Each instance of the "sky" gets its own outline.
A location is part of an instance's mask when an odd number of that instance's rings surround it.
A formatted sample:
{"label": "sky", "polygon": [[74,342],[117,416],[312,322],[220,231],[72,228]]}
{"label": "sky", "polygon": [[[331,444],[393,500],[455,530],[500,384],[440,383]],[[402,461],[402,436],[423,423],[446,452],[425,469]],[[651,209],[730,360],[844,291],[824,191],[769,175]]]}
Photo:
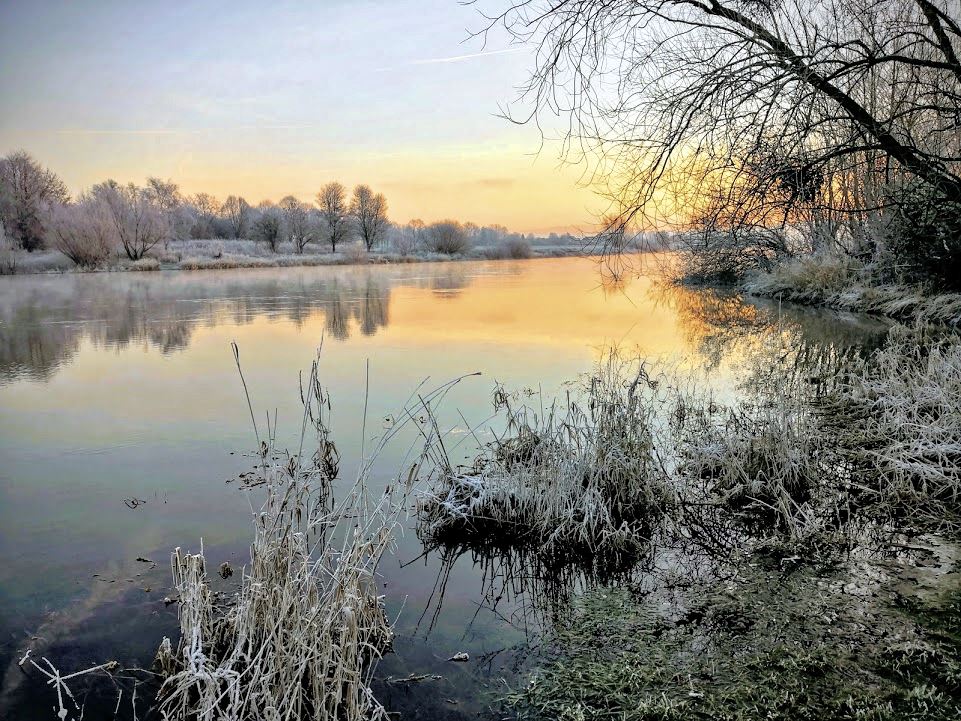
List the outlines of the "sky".
{"label": "sky", "polygon": [[[499,223],[518,231],[540,233],[590,228],[602,205],[580,181],[580,168],[560,164],[556,143],[543,144],[537,127],[516,125],[497,115],[513,99],[532,68],[531,48],[511,46],[502,34],[489,36],[487,44],[469,34],[484,24],[477,7],[454,0],[314,0],[310,2],[189,2],[0,0],[0,154],[23,148],[60,175],[74,193],[107,178],[141,183],[148,175],[174,179],[185,193],[240,194],[252,203],[291,194],[310,201],[324,182],[367,183],[387,196],[392,220],[456,218],[481,224]],[[497,10],[503,0],[481,0],[480,9]]]}

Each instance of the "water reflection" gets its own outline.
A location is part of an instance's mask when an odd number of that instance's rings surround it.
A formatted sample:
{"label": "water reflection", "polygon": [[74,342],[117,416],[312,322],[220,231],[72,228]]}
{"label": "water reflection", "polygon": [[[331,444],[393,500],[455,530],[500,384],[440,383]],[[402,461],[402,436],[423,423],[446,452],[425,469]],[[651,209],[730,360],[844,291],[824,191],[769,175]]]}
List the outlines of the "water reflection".
{"label": "water reflection", "polygon": [[672,308],[687,345],[698,355],[707,369],[714,369],[733,356],[755,359],[772,337],[777,337],[782,348],[798,355],[800,363],[814,364],[817,356],[826,353],[866,353],[876,347],[885,336],[892,323],[884,319],[792,304],[783,305],[775,300],[746,297],[734,292],[707,288],[693,289],[655,284],[651,292],[652,301]]}
{"label": "water reflection", "polygon": [[20,377],[44,381],[72,359],[85,339],[98,349],[123,349],[133,344],[145,344],[167,355],[187,348],[197,327],[225,322],[245,326],[260,317],[289,320],[298,328],[315,313],[323,313],[325,333],[338,340],[347,341],[353,331],[370,337],[388,324],[391,288],[396,284],[448,289],[466,287],[470,280],[466,273],[446,271],[423,279],[413,272],[387,276],[372,269],[340,269],[311,277],[290,272],[281,278],[273,274],[242,274],[237,278],[218,278],[206,273],[193,276],[162,274],[139,276],[76,275],[53,278],[15,278],[0,284],[0,382],[9,382]]}
{"label": "water reflection", "polygon": [[[800,330],[799,339],[816,345],[861,346],[866,335],[881,335],[887,326],[878,321],[791,306],[714,291],[667,288],[625,276],[611,277],[588,270],[584,261],[555,264],[557,282],[525,293],[509,286],[496,298],[466,298],[463,291],[491,274],[513,276],[526,272],[522,263],[504,263],[494,270],[490,264],[439,264],[424,266],[263,270],[222,273],[81,274],[53,277],[4,279],[0,286],[0,384],[20,378],[45,381],[73,359],[85,340],[97,349],[120,350],[140,343],[167,355],[188,348],[197,329],[225,324],[249,325],[259,318],[290,321],[298,329],[315,315],[322,314],[324,333],[337,341],[348,341],[353,333],[372,337],[391,322],[392,295],[402,288],[429,290],[406,322],[423,318],[425,327],[441,311],[430,305],[430,298],[462,302],[459,317],[447,316],[449,334],[489,334],[506,321],[533,340],[550,334],[560,339],[604,336],[609,328],[623,328],[623,318],[634,315],[628,334],[653,352],[678,351],[674,328],[711,368],[738,352],[747,354],[749,341],[782,329]],[[576,285],[569,282],[574,268],[579,276]],[[610,334],[608,344],[626,340]]]}

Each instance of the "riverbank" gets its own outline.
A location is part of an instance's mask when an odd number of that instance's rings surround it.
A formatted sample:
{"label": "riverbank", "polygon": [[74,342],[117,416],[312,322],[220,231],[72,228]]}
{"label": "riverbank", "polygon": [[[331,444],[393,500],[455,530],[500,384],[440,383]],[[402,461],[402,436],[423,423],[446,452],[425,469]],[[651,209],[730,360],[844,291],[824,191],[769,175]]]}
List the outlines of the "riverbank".
{"label": "riverbank", "polygon": [[[812,352],[786,324],[747,360],[738,402],[728,405],[643,362],[618,366],[617,383],[607,382],[611,366],[603,366],[568,394],[566,415],[553,428],[555,404],[532,399],[531,407],[552,409],[546,417],[511,407],[513,396],[495,393],[507,413],[506,432],[471,467],[438,474],[420,510],[424,542],[500,558],[504,577],[524,580],[547,629],[526,685],[503,698],[505,716],[533,721],[564,719],[677,720],[694,717],[738,721],[753,719],[870,718],[885,721],[958,718],[961,708],[961,640],[959,634],[961,458],[956,450],[961,433],[961,348],[957,336],[893,326],[882,348],[865,353]],[[562,471],[569,465],[584,484],[568,484]]]}
{"label": "riverbank", "polygon": [[918,286],[872,283],[868,274],[852,265],[826,259],[804,258],[778,266],[770,272],[754,274],[741,282],[740,289],[749,295],[778,299],[808,305],[823,306],[845,311],[880,315],[906,322],[938,323],[954,327],[961,326],[961,293],[937,293]]}
{"label": "riverbank", "polygon": [[119,257],[107,266],[93,268],[81,268],[57,251],[42,251],[33,253],[8,251],[0,260],[0,275],[24,275],[72,273],[219,270],[296,267],[402,264],[486,260],[517,260],[533,258],[558,258],[597,255],[583,246],[557,245],[543,245],[508,247],[498,246],[479,246],[461,254],[450,255],[423,251],[404,253],[385,251],[368,252],[361,247],[349,246],[343,251],[325,252],[312,248],[301,254],[286,252],[272,253],[251,241],[235,240],[231,241],[174,241],[161,252],[133,261]]}
{"label": "riverbank", "polygon": [[849,258],[827,254],[809,255],[783,261],[763,271],[754,264],[750,268],[734,271],[716,272],[709,260],[680,251],[672,256],[672,260],[661,265],[660,274],[670,284],[692,288],[709,287],[726,287],[751,296],[833,309],[845,312],[882,316],[905,323],[934,323],[956,328],[961,326],[961,293],[942,290],[917,284],[912,285],[885,280],[877,269]]}

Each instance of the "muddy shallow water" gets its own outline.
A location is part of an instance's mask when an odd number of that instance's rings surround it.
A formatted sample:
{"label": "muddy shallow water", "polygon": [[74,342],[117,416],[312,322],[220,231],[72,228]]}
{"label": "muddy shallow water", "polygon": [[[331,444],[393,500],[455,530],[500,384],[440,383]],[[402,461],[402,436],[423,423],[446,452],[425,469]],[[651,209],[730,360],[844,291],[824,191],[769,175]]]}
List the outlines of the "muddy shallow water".
{"label": "muddy shallow water", "polygon": [[[169,554],[175,546],[204,550],[210,562],[243,564],[251,534],[248,500],[232,480],[251,467],[252,426],[229,346],[235,340],[259,420],[276,413],[279,438],[293,440],[300,426],[299,377],[322,342],[321,375],[333,402],[333,433],[349,477],[362,450],[419,383],[435,384],[475,371],[448,395],[441,414],[461,460],[472,456],[470,426],[484,437],[495,382],[551,399],[613,345],[696,376],[722,396],[736,394],[737,382],[758,340],[789,329],[810,355],[873,347],[888,325],[872,319],[764,302],[657,290],[647,275],[614,283],[591,260],[560,259],[373,267],[0,278],[0,718],[51,718],[50,691],[15,665],[27,648],[44,654],[66,672],[113,659],[128,667],[148,666],[162,636],[177,633],[176,606],[162,602],[170,592]],[[458,717],[485,713],[495,696],[518,684],[537,649],[528,646],[544,616],[529,582],[468,553],[446,559],[426,554],[410,528],[380,570],[390,613],[398,618],[395,652],[378,667],[378,693],[388,707],[414,717]],[[386,484],[409,448],[401,443],[379,458],[376,479]],[[412,674],[438,674],[444,678],[416,683],[388,682]],[[469,652],[472,662],[457,665],[446,660],[457,652]]]}

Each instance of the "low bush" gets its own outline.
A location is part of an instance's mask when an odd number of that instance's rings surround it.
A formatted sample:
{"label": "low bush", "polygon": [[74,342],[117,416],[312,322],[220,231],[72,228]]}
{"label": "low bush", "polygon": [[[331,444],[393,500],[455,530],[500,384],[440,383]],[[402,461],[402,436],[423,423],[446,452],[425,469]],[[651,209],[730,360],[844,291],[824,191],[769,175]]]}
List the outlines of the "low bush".
{"label": "low bush", "polygon": [[493,260],[498,259],[527,259],[533,257],[533,251],[530,244],[525,238],[517,237],[508,237],[495,245],[486,247],[480,250],[481,257]]}
{"label": "low bush", "polygon": [[433,223],[425,228],[425,246],[429,251],[451,255],[465,254],[470,248],[471,244],[466,230],[460,222],[452,220],[446,220]]}
{"label": "low bush", "polygon": [[161,264],[159,259],[152,257],[144,257],[126,264],[125,269],[133,271],[147,272],[158,271],[161,269]]}

